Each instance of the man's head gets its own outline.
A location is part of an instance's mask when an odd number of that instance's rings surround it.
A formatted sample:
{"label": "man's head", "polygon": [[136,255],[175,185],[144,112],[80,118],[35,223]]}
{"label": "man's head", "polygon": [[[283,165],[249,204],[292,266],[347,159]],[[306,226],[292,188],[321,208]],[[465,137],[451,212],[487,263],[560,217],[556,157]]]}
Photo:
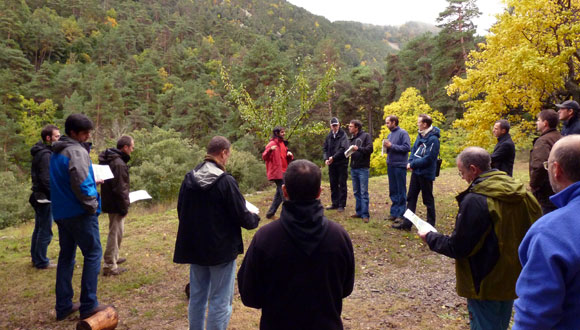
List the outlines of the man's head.
{"label": "man's head", "polygon": [[497,138],[498,138],[508,133],[510,129],[510,125],[508,121],[504,119],[502,119],[495,122],[493,128],[493,135]]}
{"label": "man's head", "polygon": [[276,138],[284,139],[285,133],[285,128],[280,126],[276,126],[273,130],[273,137]]}
{"label": "man's head", "polygon": [[72,114],[67,117],[65,124],[65,133],[70,137],[75,140],[79,142],[86,142],[90,137],[90,132],[94,127],[92,121],[88,117],[83,114]]}
{"label": "man's head", "polygon": [[425,114],[420,114],[417,121],[418,129],[421,131],[428,129],[432,124],[432,119],[429,115]]}
{"label": "man's head", "polygon": [[207,154],[213,156],[217,160],[224,166],[225,166],[229,158],[231,145],[230,141],[226,138],[222,136],[214,136],[208,144],[207,149]]}
{"label": "man's head", "polygon": [[130,136],[125,136],[127,135],[120,137],[117,143],[117,149],[126,154],[130,156],[134,149],[134,139]]}
{"label": "man's head", "polygon": [[567,100],[561,104],[555,104],[558,108],[558,112],[559,118],[561,121],[565,121],[569,120],[574,117],[577,117],[580,110],[580,105],[575,101],[571,100]]}
{"label": "man's head", "polygon": [[554,192],[559,192],[563,190],[573,183],[580,181],[580,135],[570,135],[562,138],[555,143],[550,153],[547,164],[550,183]]}
{"label": "man's head", "polygon": [[57,141],[60,137],[60,132],[57,126],[50,124],[44,127],[41,132],[41,137],[43,142],[48,144],[52,144],[52,143]]}
{"label": "man's head", "polygon": [[338,131],[340,127],[340,123],[338,119],[339,118],[333,117],[330,121],[330,126],[331,130],[335,133],[338,132]]}
{"label": "man's head", "polygon": [[286,198],[292,201],[307,201],[319,198],[321,191],[321,173],[320,168],[310,161],[301,159],[302,160],[296,160],[290,163],[284,175],[284,184],[282,187],[284,195]]}
{"label": "man's head", "polygon": [[491,157],[487,151],[479,147],[468,147],[461,152],[457,157],[456,162],[460,175],[467,183],[471,183],[476,178],[483,172],[490,170],[491,165]]}
{"label": "man's head", "polygon": [[538,118],[536,122],[537,130],[542,133],[550,129],[558,127],[557,126],[559,121],[557,112],[551,109],[545,109],[547,110],[543,110],[539,113]]}
{"label": "man's head", "polygon": [[397,116],[393,115],[390,115],[386,117],[385,121],[387,128],[391,131],[393,131],[399,124],[399,120]]}
{"label": "man's head", "polygon": [[358,134],[362,129],[362,123],[358,120],[354,119],[350,121],[349,128],[349,132],[352,134]]}

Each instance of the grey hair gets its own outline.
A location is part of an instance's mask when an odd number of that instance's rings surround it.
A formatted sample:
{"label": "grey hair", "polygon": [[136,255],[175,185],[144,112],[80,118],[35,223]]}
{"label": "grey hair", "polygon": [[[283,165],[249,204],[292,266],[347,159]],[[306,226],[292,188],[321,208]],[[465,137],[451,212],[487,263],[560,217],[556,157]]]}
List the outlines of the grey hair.
{"label": "grey hair", "polygon": [[464,168],[469,168],[472,164],[483,172],[490,170],[491,166],[491,158],[489,153],[485,149],[478,147],[468,147],[461,152],[456,158],[460,161]]}

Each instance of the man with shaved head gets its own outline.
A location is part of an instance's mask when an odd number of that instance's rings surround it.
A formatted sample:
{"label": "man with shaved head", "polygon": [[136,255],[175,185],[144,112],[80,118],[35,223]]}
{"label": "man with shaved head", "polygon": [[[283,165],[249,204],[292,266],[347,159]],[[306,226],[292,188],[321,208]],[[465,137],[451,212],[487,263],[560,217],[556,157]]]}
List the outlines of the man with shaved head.
{"label": "man with shaved head", "polygon": [[457,158],[457,166],[461,177],[470,184],[468,188],[457,196],[459,208],[453,233],[449,236],[434,232],[419,232],[420,237],[428,244],[431,250],[449,257],[456,259],[456,278],[457,291],[460,296],[467,298],[471,329],[508,329],[512,311],[513,301],[516,297],[515,286],[521,268],[517,255],[518,246],[532,222],[541,216],[540,205],[524,185],[503,171],[491,168],[491,158],[488,152],[478,147],[468,147]]}
{"label": "man with shaved head", "polygon": [[519,298],[515,304],[516,311],[514,329],[580,329],[580,218],[578,214],[580,210],[580,135],[568,135],[554,144],[548,159],[544,164],[548,171],[550,184],[556,194],[549,198],[557,209],[539,219],[531,228],[520,245],[519,256],[523,268],[516,287],[516,291]]}

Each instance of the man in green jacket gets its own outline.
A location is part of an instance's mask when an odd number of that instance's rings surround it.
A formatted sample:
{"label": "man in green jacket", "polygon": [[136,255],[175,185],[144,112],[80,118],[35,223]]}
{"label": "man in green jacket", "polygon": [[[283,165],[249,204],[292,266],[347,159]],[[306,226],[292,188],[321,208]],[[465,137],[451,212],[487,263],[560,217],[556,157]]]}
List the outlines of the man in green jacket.
{"label": "man in green jacket", "polygon": [[515,293],[515,285],[521,269],[518,257],[518,246],[532,223],[542,215],[540,206],[531,193],[526,190],[524,185],[503,172],[491,168],[491,159],[488,152],[478,147],[468,147],[457,158],[457,166],[461,177],[470,184],[467,190],[458,195],[459,211],[453,233],[449,236],[434,232],[419,232],[420,237],[428,244],[431,250],[449,257],[456,259],[457,294],[467,298],[471,329],[508,329]]}

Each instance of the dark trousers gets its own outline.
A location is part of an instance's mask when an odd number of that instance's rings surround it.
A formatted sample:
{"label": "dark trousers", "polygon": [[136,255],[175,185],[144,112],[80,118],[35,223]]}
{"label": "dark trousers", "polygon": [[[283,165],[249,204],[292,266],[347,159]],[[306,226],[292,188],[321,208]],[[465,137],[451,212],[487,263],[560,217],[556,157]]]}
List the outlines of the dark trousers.
{"label": "dark trousers", "polygon": [[[419,192],[423,193],[422,194],[423,203],[427,209],[427,222],[434,226],[436,221],[436,213],[434,200],[433,193],[433,181],[429,179],[423,177],[412,173],[410,181],[409,188],[407,196],[407,208],[415,213]],[[410,226],[411,222],[406,219],[405,224]]]}
{"label": "dark trousers", "polygon": [[397,217],[402,217],[406,209],[406,179],[407,171],[405,167],[397,167],[388,165],[387,168],[388,172],[389,188],[389,196],[392,202],[390,212],[390,216]]}
{"label": "dark trousers", "polygon": [[329,177],[331,193],[332,207],[345,207],[347,198],[347,189],[348,167],[348,163],[345,162],[344,164],[333,164],[329,166]]}
{"label": "dark trousers", "polygon": [[36,268],[43,268],[49,265],[49,259],[47,256],[47,249],[53,236],[52,227],[53,218],[51,212],[51,203],[36,203],[34,207],[35,213],[35,225],[31,241],[31,250],[30,248],[32,262]]}
{"label": "dark trousers", "polygon": [[283,180],[281,179],[275,179],[277,180],[272,180],[276,185],[276,191],[271,205],[267,213],[266,214],[267,216],[271,216],[275,214],[279,206],[283,201],[284,199],[282,190]]}

